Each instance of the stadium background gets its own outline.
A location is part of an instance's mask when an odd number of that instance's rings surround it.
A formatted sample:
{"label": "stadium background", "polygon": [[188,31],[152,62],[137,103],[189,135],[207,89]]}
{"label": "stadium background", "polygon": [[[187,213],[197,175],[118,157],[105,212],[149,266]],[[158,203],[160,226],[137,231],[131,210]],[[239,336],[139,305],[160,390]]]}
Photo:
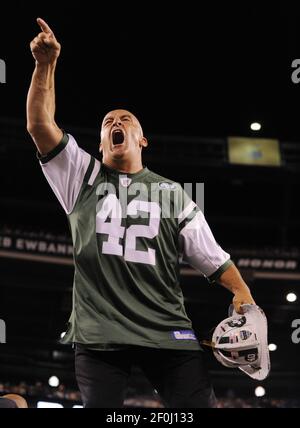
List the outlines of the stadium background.
{"label": "stadium background", "polygon": [[[278,5],[245,2],[238,6],[233,1],[221,6],[202,6],[190,1],[182,6],[169,1],[163,6],[158,2],[95,4],[91,2],[54,2],[44,7],[37,2],[12,1],[1,6],[0,27],[0,58],[6,62],[7,82],[0,85],[0,316],[7,324],[7,344],[0,344],[0,393],[17,392],[25,396],[33,407],[39,401],[56,402],[68,407],[81,403],[74,378],[73,350],[57,344],[70,312],[73,269],[69,250],[70,238],[66,217],[40,171],[33,145],[26,131],[25,104],[33,66],[29,43],[39,30],[34,20],[39,15],[49,22],[62,46],[62,53],[57,72],[57,123],[76,137],[80,145],[96,156],[101,118],[110,109],[121,107],[131,110],[139,117],[151,145],[144,154],[144,164],[158,173],[180,182],[205,184],[205,215],[219,243],[230,252],[252,290],[257,303],[264,308],[269,321],[269,342],[278,346],[271,354],[272,370],[270,377],[262,383],[255,382],[237,371],[226,369],[217,363],[207,350],[207,359],[221,407],[300,407],[300,344],[292,343],[293,321],[300,318],[300,215],[299,201],[300,156],[299,86],[291,82],[292,61],[300,57],[299,10],[282,3]],[[206,338],[219,321],[225,318],[231,295],[219,286],[210,287],[202,277],[183,264],[182,282],[187,308],[199,337]],[[279,141],[280,166],[237,165],[229,161],[229,136],[275,139]],[[158,406],[159,401],[139,371],[134,370],[127,393],[127,405]],[[48,386],[50,376],[58,376],[60,383],[59,387]],[[263,157],[263,151],[252,151],[252,162]],[[250,126],[254,122],[262,123],[261,131],[252,131]],[[299,299],[291,303],[285,299],[290,292]]]}

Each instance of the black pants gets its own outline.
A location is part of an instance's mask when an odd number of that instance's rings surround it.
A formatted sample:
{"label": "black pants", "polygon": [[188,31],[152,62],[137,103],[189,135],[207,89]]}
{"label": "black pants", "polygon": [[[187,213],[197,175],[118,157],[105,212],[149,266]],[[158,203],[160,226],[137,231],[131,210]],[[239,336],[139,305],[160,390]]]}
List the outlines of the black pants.
{"label": "black pants", "polygon": [[123,407],[127,383],[133,364],[139,366],[153,386],[164,400],[167,408],[192,408],[215,407],[216,399],[209,378],[208,373],[204,365],[202,351],[167,350],[138,347],[133,347],[127,350],[117,351],[94,351],[77,344],[75,354],[75,368],[77,381],[85,408],[119,408]]}

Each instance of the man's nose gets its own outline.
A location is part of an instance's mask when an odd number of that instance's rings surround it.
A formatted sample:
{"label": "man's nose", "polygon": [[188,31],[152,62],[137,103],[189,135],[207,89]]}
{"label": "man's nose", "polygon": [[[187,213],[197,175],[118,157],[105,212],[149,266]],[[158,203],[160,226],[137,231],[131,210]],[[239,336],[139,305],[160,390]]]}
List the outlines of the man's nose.
{"label": "man's nose", "polygon": [[115,118],[113,122],[113,126],[114,125],[120,126],[122,122],[121,122],[120,118]]}

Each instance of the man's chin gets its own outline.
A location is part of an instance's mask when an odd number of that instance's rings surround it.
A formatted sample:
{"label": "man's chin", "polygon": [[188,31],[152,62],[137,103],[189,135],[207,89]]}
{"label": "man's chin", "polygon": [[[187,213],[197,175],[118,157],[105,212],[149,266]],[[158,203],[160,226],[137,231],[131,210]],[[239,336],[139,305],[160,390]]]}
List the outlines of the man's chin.
{"label": "man's chin", "polygon": [[123,153],[113,153],[111,157],[112,157],[113,160],[119,160],[124,158],[125,156],[125,154]]}
{"label": "man's chin", "polygon": [[114,159],[118,160],[121,159],[125,158],[126,154],[126,151],[124,150],[116,150],[111,153],[111,158]]}
{"label": "man's chin", "polygon": [[116,159],[120,159],[124,157],[126,154],[126,149],[125,147],[120,145],[121,146],[115,146],[111,152],[111,157]]}

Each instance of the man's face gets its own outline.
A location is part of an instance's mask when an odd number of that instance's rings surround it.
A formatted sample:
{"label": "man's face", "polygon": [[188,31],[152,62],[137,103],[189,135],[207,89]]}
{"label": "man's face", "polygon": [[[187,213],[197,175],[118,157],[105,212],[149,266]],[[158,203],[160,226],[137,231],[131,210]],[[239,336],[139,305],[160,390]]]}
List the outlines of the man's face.
{"label": "man's face", "polygon": [[118,160],[127,160],[132,161],[140,159],[142,147],[147,147],[147,141],[143,136],[143,132],[140,124],[136,117],[131,113],[125,110],[114,110],[106,115],[102,123],[101,134],[101,139],[100,150],[103,154],[103,162]]}

